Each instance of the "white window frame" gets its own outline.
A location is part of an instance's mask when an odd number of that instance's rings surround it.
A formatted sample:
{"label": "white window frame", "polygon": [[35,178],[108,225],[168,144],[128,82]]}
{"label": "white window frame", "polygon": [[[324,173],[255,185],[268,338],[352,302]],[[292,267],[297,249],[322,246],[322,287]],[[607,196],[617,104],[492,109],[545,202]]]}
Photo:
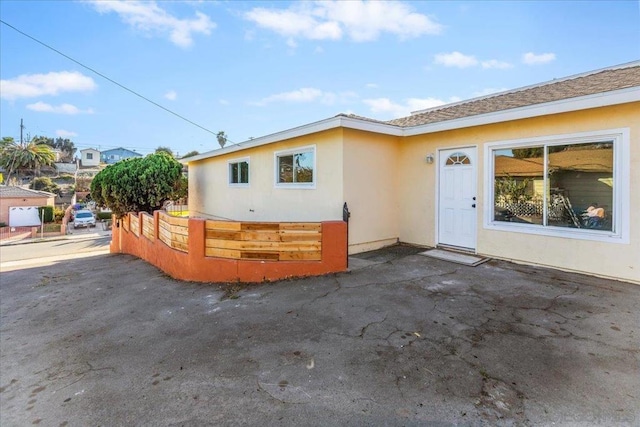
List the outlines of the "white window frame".
{"label": "white window frame", "polygon": [[[244,187],[249,187],[251,180],[251,174],[250,157],[242,157],[244,158],[232,159],[227,162],[227,180],[229,187],[235,187],[233,188]],[[241,162],[246,162],[248,166],[248,172],[247,176],[248,182],[246,183],[233,183],[231,173],[231,165],[238,163],[243,163]]]}
{"label": "white window frame", "polygon": [[[523,139],[489,142],[484,145],[484,218],[483,225],[484,229],[520,233],[613,243],[628,244],[630,240],[629,230],[630,212],[630,132],[629,127],[560,135],[543,136]],[[600,142],[606,140],[613,141],[613,180],[614,184],[613,193],[613,231],[546,226],[498,221],[494,221],[494,150],[540,146],[561,145]]]}
{"label": "white window frame", "polygon": [[[317,181],[317,156],[316,145],[308,145],[285,150],[278,151],[274,152],[274,185],[276,188],[289,189],[315,189]],[[279,157],[304,153],[309,152],[313,153],[313,181],[310,183],[299,183],[295,182],[289,183],[279,183]]]}

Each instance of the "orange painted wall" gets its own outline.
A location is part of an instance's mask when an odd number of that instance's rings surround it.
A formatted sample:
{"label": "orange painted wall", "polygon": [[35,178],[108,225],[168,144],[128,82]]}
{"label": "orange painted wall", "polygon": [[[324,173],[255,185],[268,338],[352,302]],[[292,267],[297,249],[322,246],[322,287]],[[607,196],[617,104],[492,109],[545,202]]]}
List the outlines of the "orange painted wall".
{"label": "orange painted wall", "polygon": [[330,273],[347,271],[347,224],[341,221],[322,221],[322,261],[266,261],[225,259],[205,256],[205,219],[189,218],[189,252],[185,253],[171,248],[158,239],[159,211],[154,212],[155,239],[152,241],[142,235],[144,216],[140,213],[139,238],[131,230],[127,232],[115,219],[110,249],[111,253],[124,253],[136,256],[154,265],[175,279],[199,282],[247,282],[256,283],[272,281],[295,277],[322,275]]}

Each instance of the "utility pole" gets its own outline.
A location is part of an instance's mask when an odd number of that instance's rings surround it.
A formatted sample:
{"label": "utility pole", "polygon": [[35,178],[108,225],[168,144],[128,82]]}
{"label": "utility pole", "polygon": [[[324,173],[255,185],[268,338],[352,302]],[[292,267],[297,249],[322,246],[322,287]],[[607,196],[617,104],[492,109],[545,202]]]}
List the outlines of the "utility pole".
{"label": "utility pole", "polygon": [[23,124],[23,120],[21,117],[20,130],[20,144],[22,147],[23,143],[23,129],[26,127]]}

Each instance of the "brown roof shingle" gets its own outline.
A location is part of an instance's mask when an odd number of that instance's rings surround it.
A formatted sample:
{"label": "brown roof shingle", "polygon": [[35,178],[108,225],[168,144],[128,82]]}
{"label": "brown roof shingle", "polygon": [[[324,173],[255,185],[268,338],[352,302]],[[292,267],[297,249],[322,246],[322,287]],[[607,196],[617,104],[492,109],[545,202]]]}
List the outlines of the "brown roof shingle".
{"label": "brown roof shingle", "polygon": [[0,198],[34,198],[51,197],[55,197],[55,194],[43,191],[32,190],[19,187],[13,186],[0,185]]}
{"label": "brown roof shingle", "polygon": [[546,83],[532,87],[518,89],[504,93],[432,109],[409,116],[388,121],[385,123],[405,127],[417,126],[505,110],[589,95],[640,86],[640,64],[636,63],[632,66],[605,70],[588,74]]}

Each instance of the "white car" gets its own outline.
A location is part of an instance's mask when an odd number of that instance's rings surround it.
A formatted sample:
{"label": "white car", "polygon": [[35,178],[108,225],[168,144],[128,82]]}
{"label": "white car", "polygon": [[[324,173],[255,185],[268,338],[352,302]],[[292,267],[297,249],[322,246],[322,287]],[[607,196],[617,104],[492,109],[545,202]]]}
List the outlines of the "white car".
{"label": "white car", "polygon": [[96,217],[91,211],[87,210],[80,210],[75,212],[74,219],[74,228],[85,227],[96,227]]}

